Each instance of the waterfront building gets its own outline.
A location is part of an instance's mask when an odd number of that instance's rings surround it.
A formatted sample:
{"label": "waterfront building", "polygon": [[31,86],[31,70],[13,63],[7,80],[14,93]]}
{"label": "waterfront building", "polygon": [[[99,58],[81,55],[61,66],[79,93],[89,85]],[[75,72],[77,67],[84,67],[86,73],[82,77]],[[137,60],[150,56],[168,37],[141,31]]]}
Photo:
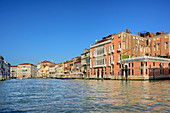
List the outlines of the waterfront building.
{"label": "waterfront building", "polygon": [[65,76],[69,75],[69,61],[65,61],[67,62],[64,62],[64,74]]}
{"label": "waterfront building", "polygon": [[85,49],[83,53],[81,55],[81,71],[83,74],[84,79],[85,78],[89,78],[90,76],[90,49]]}
{"label": "waterfront building", "polygon": [[131,34],[130,30],[126,30],[126,32],[115,33],[103,38],[104,39],[95,42],[95,44],[90,46],[90,58],[91,56],[90,65],[91,70],[90,73],[90,78],[102,78],[121,79],[122,77],[122,68],[121,61],[124,59],[134,57],[145,56],[149,56],[164,57],[168,58],[170,54],[169,42],[170,40],[170,33],[164,33],[162,30],[160,33],[158,32],[155,34],[147,32],[145,33],[137,33],[138,35]]}
{"label": "waterfront building", "polygon": [[[45,60],[45,61],[38,63],[37,67],[39,67],[37,69],[38,77],[50,77],[50,74],[54,73],[53,71],[56,69],[54,69],[55,67],[55,63]],[[51,72],[49,74],[49,68]],[[55,74],[53,74],[53,75],[54,75]]]}
{"label": "waterfront building", "polygon": [[78,78],[82,77],[81,66],[81,58],[82,57],[78,56],[74,58],[73,58],[69,61],[67,61],[63,63],[64,67],[64,76],[67,77],[73,77]]}
{"label": "waterfront building", "polygon": [[37,66],[33,64],[29,63],[21,63],[23,64],[19,64],[17,70],[17,77],[22,78],[33,78],[37,76]]}
{"label": "waterfront building", "polygon": [[166,79],[170,78],[170,59],[164,58],[155,57],[147,56],[138,56],[140,57],[136,57],[124,59],[121,62],[123,68],[122,69],[122,74],[123,78],[128,79]]}
{"label": "waterfront building", "polygon": [[10,78],[10,64],[8,62],[4,61],[4,59],[1,55],[0,58],[0,80],[5,80]]}
{"label": "waterfront building", "polygon": [[83,73],[81,71],[81,56],[76,56],[78,57],[73,58],[73,68],[72,66],[73,74],[72,72],[73,77],[80,78],[84,77],[83,76]]}
{"label": "waterfront building", "polygon": [[59,78],[63,76],[64,74],[64,63],[65,62],[61,63],[55,65],[56,73],[56,77]]}
{"label": "waterfront building", "polygon": [[18,74],[17,69],[18,71],[18,66],[10,66],[10,78],[18,78],[17,72]]}
{"label": "waterfront building", "polygon": [[49,66],[49,77],[55,77],[55,65],[51,66]]}

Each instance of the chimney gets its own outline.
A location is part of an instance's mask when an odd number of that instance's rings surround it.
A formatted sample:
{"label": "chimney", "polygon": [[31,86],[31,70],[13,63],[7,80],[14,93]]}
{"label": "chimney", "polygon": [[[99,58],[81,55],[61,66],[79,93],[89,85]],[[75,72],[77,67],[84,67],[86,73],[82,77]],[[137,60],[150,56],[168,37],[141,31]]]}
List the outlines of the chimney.
{"label": "chimney", "polygon": [[139,32],[137,32],[138,37],[139,36]]}
{"label": "chimney", "polygon": [[152,38],[154,35],[154,33],[152,31],[150,35],[151,35]]}
{"label": "chimney", "polygon": [[165,31],[161,31],[161,34],[165,33],[163,32]]}
{"label": "chimney", "polygon": [[130,33],[130,30],[127,31]]}
{"label": "chimney", "polygon": [[126,33],[128,33],[128,29],[125,29]]}

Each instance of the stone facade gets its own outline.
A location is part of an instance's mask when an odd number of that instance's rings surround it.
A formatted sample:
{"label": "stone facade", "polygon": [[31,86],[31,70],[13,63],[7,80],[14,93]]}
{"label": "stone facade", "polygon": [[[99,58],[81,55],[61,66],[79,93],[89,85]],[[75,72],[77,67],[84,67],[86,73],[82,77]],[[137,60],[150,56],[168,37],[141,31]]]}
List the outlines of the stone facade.
{"label": "stone facade", "polygon": [[8,62],[4,61],[4,59],[1,55],[0,58],[0,80],[5,80],[10,78],[10,64]]}
{"label": "stone facade", "polygon": [[81,54],[81,71],[83,74],[84,79],[85,78],[89,78],[90,76],[90,49],[85,49],[84,53]]}

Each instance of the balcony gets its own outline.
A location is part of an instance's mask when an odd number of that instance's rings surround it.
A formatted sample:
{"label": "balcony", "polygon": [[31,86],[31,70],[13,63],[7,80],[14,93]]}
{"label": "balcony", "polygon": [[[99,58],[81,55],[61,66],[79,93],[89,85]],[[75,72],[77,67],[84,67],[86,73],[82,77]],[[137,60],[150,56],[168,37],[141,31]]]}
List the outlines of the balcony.
{"label": "balcony", "polygon": [[121,48],[118,48],[117,51],[120,52],[121,50]]}
{"label": "balcony", "polygon": [[114,65],[114,61],[112,61],[111,64]]}
{"label": "balcony", "polygon": [[120,60],[118,60],[117,63],[120,64]]}
{"label": "balcony", "polygon": [[111,66],[111,64],[110,62],[108,66]]}
{"label": "balcony", "polygon": [[105,51],[104,53],[105,57],[107,54]]}
{"label": "balcony", "polygon": [[101,64],[103,65],[94,65],[93,68],[102,67],[106,67],[106,64]]}
{"label": "balcony", "polygon": [[111,53],[114,53],[114,50],[112,50]]}

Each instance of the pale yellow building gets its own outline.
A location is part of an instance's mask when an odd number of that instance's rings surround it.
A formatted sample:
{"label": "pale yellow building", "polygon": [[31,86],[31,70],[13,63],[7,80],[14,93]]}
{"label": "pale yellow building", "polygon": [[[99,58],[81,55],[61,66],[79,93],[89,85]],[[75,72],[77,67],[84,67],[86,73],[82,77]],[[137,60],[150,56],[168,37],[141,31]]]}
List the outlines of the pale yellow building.
{"label": "pale yellow building", "polygon": [[39,78],[44,77],[50,77],[49,72],[49,68],[56,65],[55,64],[55,63],[45,60],[46,61],[40,62],[37,66],[37,77],[41,77]]}
{"label": "pale yellow building", "polygon": [[30,78],[38,76],[37,75],[37,66],[29,63],[22,63],[24,64],[19,64],[17,70],[17,77],[22,78]]}
{"label": "pale yellow building", "polygon": [[64,75],[64,63],[65,62],[61,63],[55,65],[56,73],[56,77],[60,77]]}
{"label": "pale yellow building", "polygon": [[10,66],[10,78],[18,78],[17,72],[18,68],[18,66]]}

